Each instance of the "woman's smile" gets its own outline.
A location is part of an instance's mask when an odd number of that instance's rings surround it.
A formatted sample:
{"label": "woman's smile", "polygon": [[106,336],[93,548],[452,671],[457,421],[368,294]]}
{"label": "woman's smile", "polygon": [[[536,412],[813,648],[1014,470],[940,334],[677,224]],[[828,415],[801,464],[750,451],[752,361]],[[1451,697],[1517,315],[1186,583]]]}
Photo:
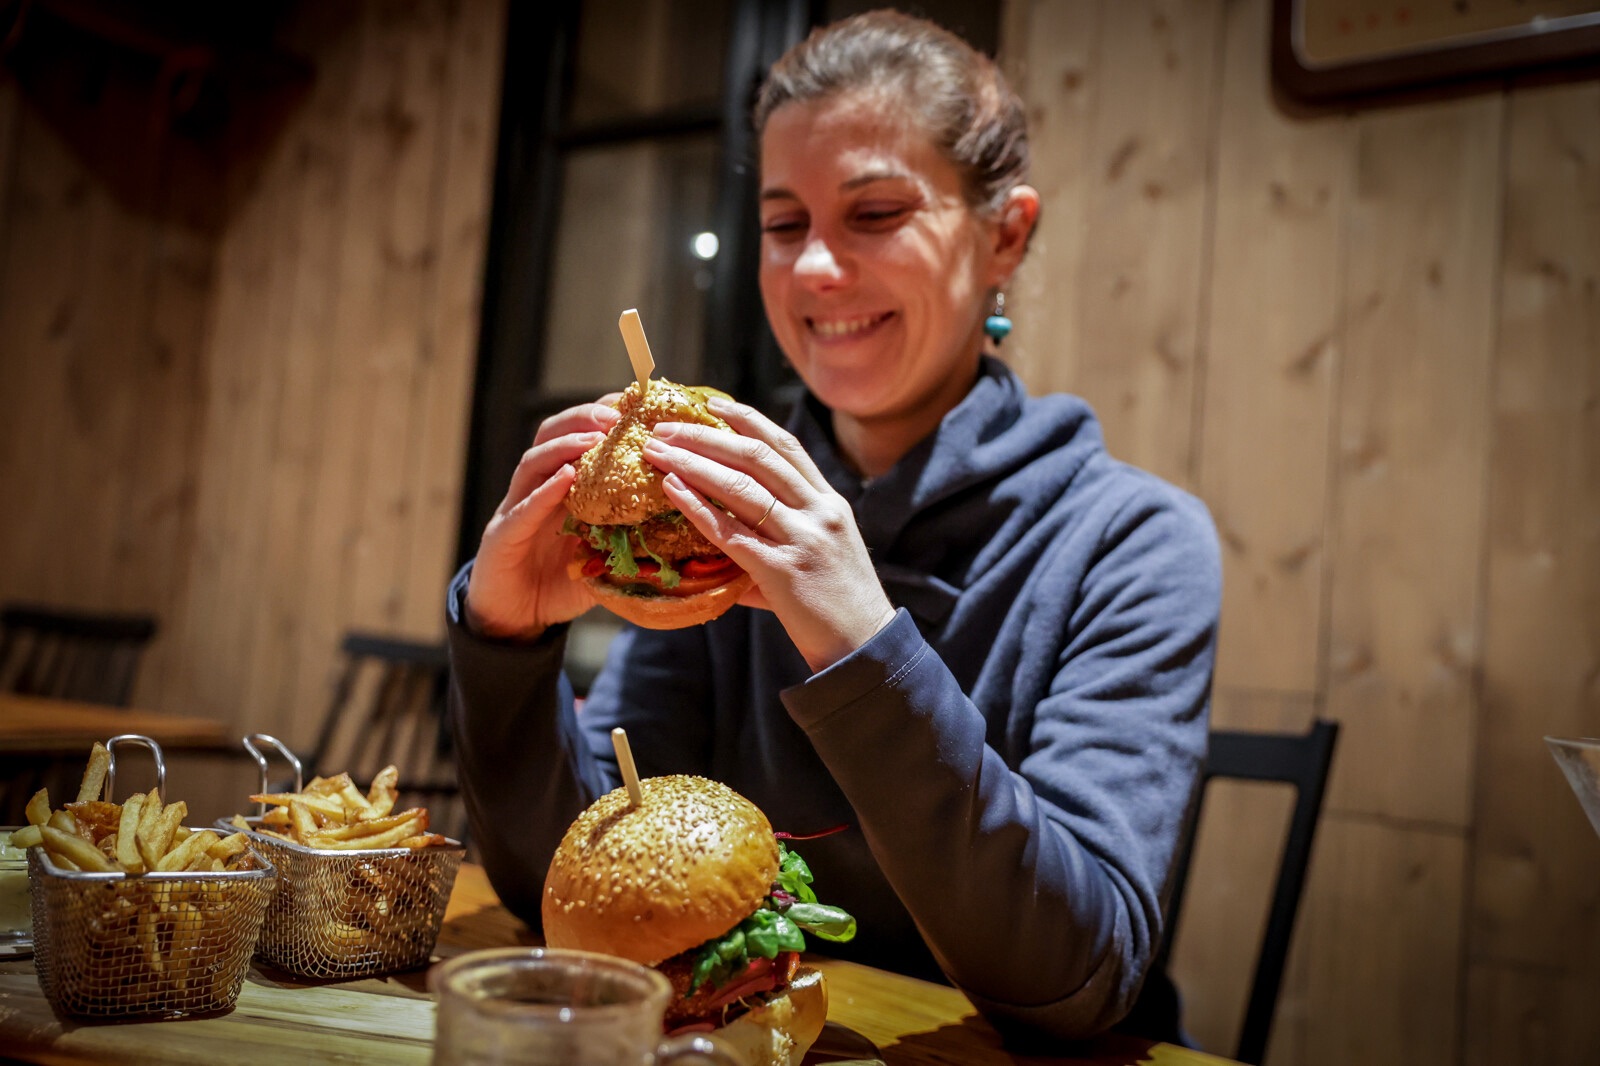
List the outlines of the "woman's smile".
{"label": "woman's smile", "polygon": [[860,339],[876,331],[893,316],[893,311],[877,314],[852,317],[808,317],[804,320],[814,339],[824,343],[850,341]]}

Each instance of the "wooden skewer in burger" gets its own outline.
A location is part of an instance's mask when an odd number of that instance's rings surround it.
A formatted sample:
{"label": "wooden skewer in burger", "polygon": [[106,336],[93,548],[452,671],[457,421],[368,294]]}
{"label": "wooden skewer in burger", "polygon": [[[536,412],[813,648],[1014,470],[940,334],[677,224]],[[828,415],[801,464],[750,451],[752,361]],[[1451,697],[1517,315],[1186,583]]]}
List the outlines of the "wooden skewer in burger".
{"label": "wooden skewer in burger", "polygon": [[562,531],[580,538],[568,570],[573,578],[584,581],[600,605],[641,627],[673,630],[709,621],[727,611],[752,584],[752,578],[697,529],[665,496],[661,473],[641,455],[656,423],[667,421],[696,423],[735,432],[706,406],[710,395],[726,395],[718,390],[649,378],[654,365],[636,311],[628,310],[619,322],[637,377],[616,404],[621,417],[600,442],[575,462],[576,477],[564,502],[571,516]]}
{"label": "wooden skewer in burger", "polygon": [[753,1066],[797,1066],[821,1031],[828,1009],[822,973],[799,963],[806,933],[842,942],[855,936],[855,921],[846,911],[818,903],[805,862],[776,837],[766,816],[746,798],[719,782],[686,775],[638,779],[621,729],[612,731],[626,785],[596,800],[569,828],[551,861],[541,902],[544,933],[548,946],[602,952],[658,968],[671,982],[675,991],[663,1022],[666,1033],[710,1031]]}

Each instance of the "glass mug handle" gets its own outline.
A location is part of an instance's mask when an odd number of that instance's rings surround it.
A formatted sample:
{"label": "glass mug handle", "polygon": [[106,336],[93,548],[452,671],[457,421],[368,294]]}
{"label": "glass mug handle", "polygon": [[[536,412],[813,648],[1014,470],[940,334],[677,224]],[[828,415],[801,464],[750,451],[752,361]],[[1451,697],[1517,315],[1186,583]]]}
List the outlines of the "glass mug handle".
{"label": "glass mug handle", "polygon": [[682,1064],[686,1066],[748,1066],[745,1062],[720,1041],[703,1034],[687,1034],[668,1038],[659,1045],[654,1061],[658,1064]]}

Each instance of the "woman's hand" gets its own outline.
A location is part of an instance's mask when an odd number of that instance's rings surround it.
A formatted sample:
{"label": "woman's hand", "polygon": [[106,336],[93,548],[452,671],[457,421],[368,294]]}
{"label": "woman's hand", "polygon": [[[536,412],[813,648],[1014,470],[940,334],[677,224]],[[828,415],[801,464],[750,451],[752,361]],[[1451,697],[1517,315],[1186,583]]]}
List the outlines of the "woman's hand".
{"label": "woman's hand", "polygon": [[551,625],[571,620],[589,608],[593,601],[584,586],[568,577],[566,569],[571,552],[570,542],[558,534],[567,512],[562,504],[575,476],[574,461],[602,439],[620,415],[603,401],[571,407],[543,421],[531,448],[523,455],[513,475],[507,493],[487,525],[469,579],[466,601],[467,625],[486,636],[533,639]]}
{"label": "woman's hand", "polygon": [[[894,610],[878,580],[848,503],[832,489],[797,439],[749,406],[713,397],[710,404],[740,435],[686,423],[659,423],[644,450],[645,459],[668,475],[663,481],[666,496],[708,537],[754,578],[755,586],[740,602],[773,611],[810,667],[817,672],[857,649],[893,618]],[[726,510],[707,504],[713,498]]]}

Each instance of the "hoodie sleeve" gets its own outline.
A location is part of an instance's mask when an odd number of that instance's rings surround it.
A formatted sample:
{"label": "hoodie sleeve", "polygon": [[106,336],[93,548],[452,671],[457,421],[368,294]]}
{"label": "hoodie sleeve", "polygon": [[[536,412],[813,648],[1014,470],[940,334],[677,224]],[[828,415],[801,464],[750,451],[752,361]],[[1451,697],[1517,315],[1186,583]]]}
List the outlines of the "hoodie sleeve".
{"label": "hoodie sleeve", "polygon": [[997,1026],[1071,1039],[1091,1035],[1114,1025],[1132,1007],[1161,936],[1161,908],[1180,827],[1202,760],[1221,580],[1214,529],[1198,500],[1138,492],[1104,526],[1098,551],[1085,570],[1054,575],[1048,558],[1027,600],[1013,608],[1053,620],[1053,640],[1035,648],[1018,670],[1046,672],[1046,696],[1033,708],[1021,758],[1009,765],[986,740],[988,724],[905,612],[853,655],[784,693],[783,700],[855,807],[871,850],[947,974]]}
{"label": "hoodie sleeve", "polygon": [[561,671],[567,626],[554,626],[532,643],[490,639],[475,634],[465,624],[463,607],[471,563],[458,572],[447,593],[447,634],[451,664],[448,712],[456,751],[457,774],[468,816],[472,840],[496,894],[513,913],[535,929],[540,929],[540,897],[549,860],[570,822],[596,797],[609,788],[577,724],[572,691]]}

